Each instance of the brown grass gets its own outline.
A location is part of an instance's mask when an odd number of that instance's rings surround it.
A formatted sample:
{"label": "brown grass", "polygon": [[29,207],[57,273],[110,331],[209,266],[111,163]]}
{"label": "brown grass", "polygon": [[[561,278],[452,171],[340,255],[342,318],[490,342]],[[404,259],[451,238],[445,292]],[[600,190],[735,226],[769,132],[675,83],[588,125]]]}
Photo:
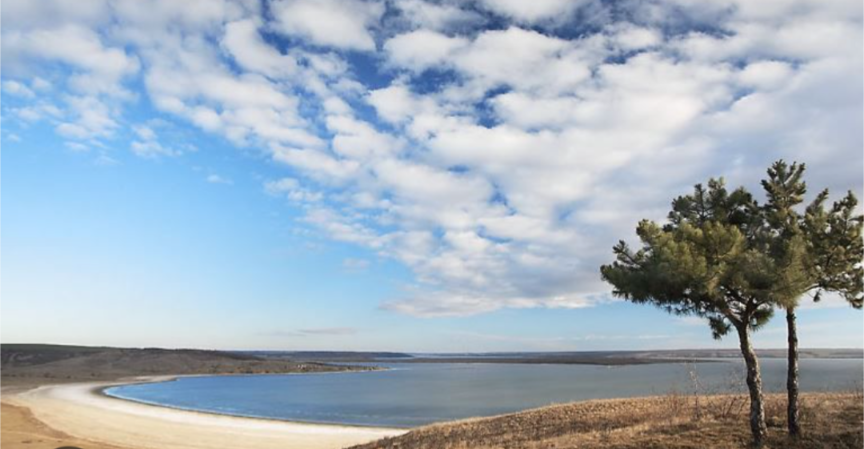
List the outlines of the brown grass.
{"label": "brown grass", "polygon": [[861,383],[857,383],[852,390],[852,394],[855,399],[860,402],[864,402],[864,387]]}
{"label": "brown grass", "polygon": [[[489,449],[640,448],[740,448],[749,446],[750,438],[747,422],[748,399],[740,395],[690,395],[671,393],[660,397],[591,401],[552,406],[509,415],[426,426],[403,435],[360,446],[354,449]],[[766,396],[766,410],[769,429],[768,448],[861,448],[864,443],[864,406],[856,393],[831,394],[802,394],[802,419],[804,434],[798,442],[788,439],[785,429],[785,396],[777,394]],[[698,399],[699,413],[695,410]]]}

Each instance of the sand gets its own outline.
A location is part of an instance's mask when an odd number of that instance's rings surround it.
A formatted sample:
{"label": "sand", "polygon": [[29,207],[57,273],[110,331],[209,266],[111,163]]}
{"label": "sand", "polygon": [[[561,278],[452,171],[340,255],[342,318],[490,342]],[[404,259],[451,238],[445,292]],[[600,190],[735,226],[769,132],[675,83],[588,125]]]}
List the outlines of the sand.
{"label": "sand", "polygon": [[[4,447],[10,442],[5,436],[6,432],[31,433],[43,438],[67,444],[86,442],[106,447],[116,446],[133,449],[253,448],[260,449],[335,449],[368,442],[381,438],[405,433],[404,429],[394,429],[310,424],[236,417],[179,410],[142,404],[103,396],[98,390],[118,383],[101,382],[42,386],[24,391],[2,390]],[[6,426],[7,413],[14,423],[19,421],[22,429]],[[21,447],[34,447],[23,442]]]}

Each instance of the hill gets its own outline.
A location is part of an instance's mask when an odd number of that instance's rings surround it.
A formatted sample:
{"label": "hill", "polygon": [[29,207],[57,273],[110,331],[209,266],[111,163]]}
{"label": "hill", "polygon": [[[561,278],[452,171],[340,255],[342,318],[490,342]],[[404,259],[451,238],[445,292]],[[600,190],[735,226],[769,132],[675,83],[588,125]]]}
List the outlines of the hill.
{"label": "hill", "polygon": [[[350,449],[489,449],[594,448],[598,449],[687,448],[707,448],[726,449],[748,447],[750,437],[746,414],[748,400],[742,395],[701,396],[668,395],[662,397],[598,400],[551,406],[508,415],[429,425],[411,431],[401,436],[356,446]],[[766,396],[766,411],[770,434],[766,447],[779,448],[861,448],[864,411],[860,392],[841,394],[814,393],[802,395],[802,417],[805,433],[800,442],[789,441],[785,431],[785,396],[776,394]]]}
{"label": "hill", "polygon": [[414,356],[406,353],[390,352],[347,351],[235,351],[235,353],[252,355],[264,358],[283,359],[298,361],[342,362],[359,362],[390,361],[398,362],[406,359],[410,359]]}
{"label": "hill", "polygon": [[267,359],[248,354],[217,351],[188,349],[122,348],[50,345],[2,344],[0,349],[0,373],[4,384],[17,383],[31,384],[49,382],[117,379],[123,377],[159,375],[222,374],[262,374],[339,371],[351,369],[370,369],[313,362],[299,362],[288,360]]}

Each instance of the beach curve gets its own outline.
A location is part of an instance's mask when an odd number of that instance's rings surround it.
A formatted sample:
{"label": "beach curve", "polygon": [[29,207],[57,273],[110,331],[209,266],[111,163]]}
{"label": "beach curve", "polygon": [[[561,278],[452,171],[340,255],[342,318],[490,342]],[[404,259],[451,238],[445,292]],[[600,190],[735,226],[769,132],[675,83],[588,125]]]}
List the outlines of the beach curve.
{"label": "beach curve", "polygon": [[403,434],[406,429],[398,429],[303,423],[222,415],[157,406],[106,396],[100,392],[106,388],[129,383],[165,381],[172,377],[137,378],[128,382],[100,382],[48,385],[4,395],[3,402],[28,408],[34,417],[49,427],[65,434],[94,442],[132,448],[151,449],[213,449],[247,447],[262,449],[278,448],[333,449],[370,442],[385,437]]}

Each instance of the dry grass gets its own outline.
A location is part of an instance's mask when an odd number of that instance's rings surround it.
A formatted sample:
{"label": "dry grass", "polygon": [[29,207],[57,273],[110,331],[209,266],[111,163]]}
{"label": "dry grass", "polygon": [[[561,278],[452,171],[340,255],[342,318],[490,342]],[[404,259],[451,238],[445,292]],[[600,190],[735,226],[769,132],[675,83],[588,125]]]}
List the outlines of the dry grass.
{"label": "dry grass", "polygon": [[860,402],[864,402],[864,385],[861,384],[863,383],[859,383],[853,387],[852,392],[854,398]]}
{"label": "dry grass", "polygon": [[[741,395],[702,395],[672,393],[660,397],[591,401],[547,407],[509,415],[427,426],[398,437],[360,446],[354,449],[468,449],[489,449],[640,448],[740,448],[749,446],[750,436],[747,421],[748,399]],[[768,448],[863,448],[864,406],[856,393],[831,394],[802,394],[802,419],[804,434],[799,441],[790,440],[785,433],[785,395],[769,395],[765,398],[769,430]]]}

